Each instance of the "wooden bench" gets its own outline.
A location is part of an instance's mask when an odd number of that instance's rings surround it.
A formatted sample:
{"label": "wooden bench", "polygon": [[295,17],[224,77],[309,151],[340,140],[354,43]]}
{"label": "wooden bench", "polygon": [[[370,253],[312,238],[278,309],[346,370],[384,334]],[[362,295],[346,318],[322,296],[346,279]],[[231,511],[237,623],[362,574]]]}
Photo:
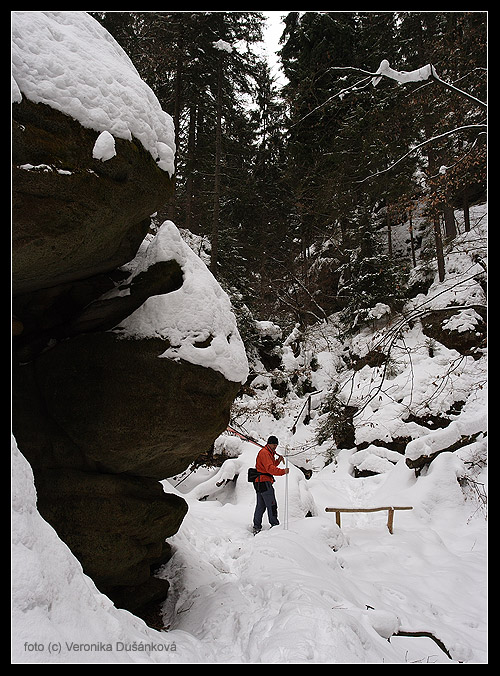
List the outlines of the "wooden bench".
{"label": "wooden bench", "polygon": [[386,507],[360,508],[348,508],[326,507],[325,512],[336,512],[336,522],[339,527],[341,526],[340,512],[348,513],[362,513],[382,511],[388,511],[388,515],[387,526],[390,533],[393,534],[393,530],[394,512],[397,510],[411,510],[412,506],[390,506]]}

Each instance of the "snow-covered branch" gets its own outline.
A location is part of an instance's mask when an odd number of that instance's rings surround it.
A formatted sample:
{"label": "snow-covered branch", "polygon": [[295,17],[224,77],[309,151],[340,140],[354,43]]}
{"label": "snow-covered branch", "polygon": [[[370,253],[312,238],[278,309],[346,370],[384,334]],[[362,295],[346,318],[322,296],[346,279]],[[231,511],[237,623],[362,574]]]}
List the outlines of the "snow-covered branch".
{"label": "snow-covered branch", "polygon": [[435,68],[432,64],[428,64],[422,67],[412,71],[398,71],[391,68],[387,60],[383,58],[379,67],[375,73],[354,67],[333,67],[328,70],[348,70],[356,72],[372,78],[372,84],[376,86],[384,76],[401,84],[406,84],[412,82],[419,82],[429,80],[433,80],[442,86],[464,97],[485,109],[487,108],[487,103],[482,101],[465,91],[458,88],[452,84],[441,79],[438,74]]}
{"label": "snow-covered branch", "polygon": [[357,82],[347,87],[342,89],[331,96],[325,101],[317,106],[303,117],[291,126],[295,127],[305,119],[332,101],[337,98],[343,99],[349,92],[356,91],[363,89],[371,82],[373,86],[377,86],[383,77],[389,78],[401,84],[406,84],[412,82],[435,81],[441,86],[466,98],[482,108],[487,109],[487,103],[482,101],[476,97],[450,83],[445,81],[440,78],[435,68],[431,63],[412,71],[398,71],[391,68],[387,60],[383,58],[376,72],[372,72],[361,68],[350,66],[337,66],[331,67],[326,71],[351,71],[366,76]]}
{"label": "snow-covered branch", "polygon": [[372,84],[376,86],[384,76],[394,80],[401,84],[420,81],[427,80],[433,75],[433,68],[430,64],[412,71],[397,71],[391,68],[388,61],[385,59],[382,60],[378,69],[372,80]]}

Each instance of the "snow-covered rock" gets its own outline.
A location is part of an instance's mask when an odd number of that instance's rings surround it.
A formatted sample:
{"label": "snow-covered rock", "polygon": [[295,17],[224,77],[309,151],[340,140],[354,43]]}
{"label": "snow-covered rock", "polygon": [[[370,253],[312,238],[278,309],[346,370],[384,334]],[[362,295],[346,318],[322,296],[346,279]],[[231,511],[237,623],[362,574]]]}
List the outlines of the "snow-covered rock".
{"label": "snow-covered rock", "polygon": [[62,664],[66,663],[150,663],[183,662],[187,653],[191,662],[204,662],[209,655],[197,640],[183,632],[164,633],[153,630],[137,617],[124,610],[117,609],[108,598],[99,592],[90,578],[84,574],[81,565],[53,529],[38,513],[36,493],[31,468],[12,440],[12,663]]}
{"label": "snow-covered rock", "polygon": [[184,241],[175,225],[167,220],[160,228],[154,238],[146,243],[130,266],[133,270],[132,279],[160,261],[177,261],[183,272],[183,284],[178,290],[167,294],[152,296],[137,310],[121,322],[116,330],[122,337],[141,338],[164,338],[170,345],[160,357],[178,361],[182,360],[219,371],[230,381],[244,383],[248,375],[248,363],[245,349],[237,327],[230,300],[206,266]]}
{"label": "snow-covered rock", "polygon": [[175,136],[172,118],[162,110],[154,93],[140,77],[128,56],[109,33],[85,11],[16,11],[11,13],[12,23],[12,102],[20,102],[24,96],[35,103],[44,103],[77,120],[83,126],[99,132],[107,131],[115,137],[129,140],[137,138],[162,169],[172,175],[174,171]]}

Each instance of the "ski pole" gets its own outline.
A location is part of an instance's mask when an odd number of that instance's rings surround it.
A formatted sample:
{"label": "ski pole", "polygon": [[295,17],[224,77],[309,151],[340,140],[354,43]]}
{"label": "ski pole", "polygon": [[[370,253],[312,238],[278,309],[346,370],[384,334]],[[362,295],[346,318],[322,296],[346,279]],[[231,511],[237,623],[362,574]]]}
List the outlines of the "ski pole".
{"label": "ski pole", "polygon": [[[285,520],[284,529],[288,531],[288,471],[285,475]],[[285,454],[285,468],[288,469],[288,449],[286,449]]]}

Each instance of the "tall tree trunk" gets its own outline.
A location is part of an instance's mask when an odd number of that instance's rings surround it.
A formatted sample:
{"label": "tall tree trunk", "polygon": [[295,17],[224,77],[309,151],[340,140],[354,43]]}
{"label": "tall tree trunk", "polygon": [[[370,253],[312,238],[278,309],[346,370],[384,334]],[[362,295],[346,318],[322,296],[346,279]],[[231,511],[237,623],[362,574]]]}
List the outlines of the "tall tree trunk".
{"label": "tall tree trunk", "polygon": [[434,235],[438,270],[439,281],[441,282],[444,281],[445,273],[444,256],[442,240],[441,232],[441,228],[439,216],[435,216],[433,220]]}
{"label": "tall tree trunk", "polygon": [[194,232],[193,228],[192,217],[193,212],[194,176],[195,150],[195,138],[197,111],[196,105],[192,104],[190,107],[188,142],[186,170],[187,175],[186,186],[185,215],[186,228],[190,231]]}
{"label": "tall tree trunk", "polygon": [[447,241],[453,240],[456,237],[457,233],[453,207],[448,205],[443,208],[444,215],[445,229],[445,236]]}
{"label": "tall tree trunk", "polygon": [[[422,63],[427,63],[431,62],[431,55],[427,50],[427,44],[423,34],[426,32],[430,35],[434,35],[435,16],[430,12],[425,15],[425,21],[426,25],[425,30],[422,24],[423,19],[421,17],[417,23],[417,51],[419,59],[422,59]],[[439,215],[433,215],[433,224],[437,263],[440,282],[444,280],[445,272],[445,267],[443,246],[440,226]],[[433,113],[431,104],[429,103],[427,109],[424,113],[424,127],[426,139],[431,139],[434,135]],[[427,155],[429,175],[432,176],[436,174],[439,165],[435,150],[431,142],[427,147]]]}
{"label": "tall tree trunk", "polygon": [[412,213],[410,210],[409,215],[409,227],[410,239],[411,251],[413,267],[416,267],[416,263],[415,244],[414,238],[413,227]]}
{"label": "tall tree trunk", "polygon": [[388,243],[388,255],[392,260],[393,254],[392,233],[391,224],[391,220],[389,206],[387,207],[386,218],[387,229]]}
{"label": "tall tree trunk", "polygon": [[220,198],[220,167],[221,157],[222,131],[221,127],[222,123],[222,59],[219,55],[218,62],[217,102],[216,136],[214,190],[213,217],[212,228],[211,251],[211,261],[210,268],[213,275],[217,278],[218,250],[219,228]]}
{"label": "tall tree trunk", "polygon": [[467,193],[465,190],[463,197],[463,205],[464,221],[465,231],[468,232],[470,231],[470,221],[469,202]]}

